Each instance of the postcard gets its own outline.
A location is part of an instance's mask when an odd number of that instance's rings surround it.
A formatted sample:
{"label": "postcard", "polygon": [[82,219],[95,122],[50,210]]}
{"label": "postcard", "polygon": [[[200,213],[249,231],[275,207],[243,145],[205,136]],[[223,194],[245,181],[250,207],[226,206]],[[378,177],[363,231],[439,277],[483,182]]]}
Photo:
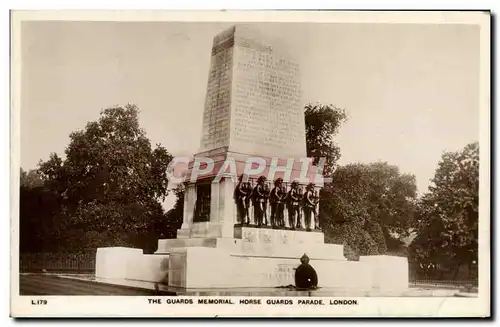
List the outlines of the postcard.
{"label": "postcard", "polygon": [[490,317],[490,12],[472,11],[204,11],[12,11],[11,190],[11,317]]}

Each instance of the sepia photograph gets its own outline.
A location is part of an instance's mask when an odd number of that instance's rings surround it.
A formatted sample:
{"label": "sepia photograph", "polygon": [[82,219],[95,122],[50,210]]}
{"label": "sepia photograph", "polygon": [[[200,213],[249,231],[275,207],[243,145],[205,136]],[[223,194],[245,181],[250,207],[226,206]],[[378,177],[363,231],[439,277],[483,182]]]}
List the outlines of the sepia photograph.
{"label": "sepia photograph", "polygon": [[12,11],[12,19],[11,275],[11,315],[16,317],[89,316],[217,316],[333,317],[400,316],[489,317],[490,305],[490,12],[172,12],[116,12]]}

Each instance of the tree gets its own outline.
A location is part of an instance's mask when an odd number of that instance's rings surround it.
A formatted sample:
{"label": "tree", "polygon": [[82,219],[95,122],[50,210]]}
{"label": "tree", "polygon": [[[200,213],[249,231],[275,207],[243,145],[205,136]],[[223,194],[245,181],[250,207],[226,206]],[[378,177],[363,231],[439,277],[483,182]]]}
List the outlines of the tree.
{"label": "tree", "polygon": [[340,127],[347,119],[347,115],[344,109],[340,109],[333,105],[325,105],[319,104],[307,104],[305,108],[306,140],[307,156],[313,159],[313,164],[318,164],[320,158],[325,158],[325,164],[323,172],[324,176],[331,176],[335,166],[340,157],[340,149],[334,141],[334,137],[338,132]]}
{"label": "tree", "polygon": [[383,254],[388,251],[401,251],[402,240],[408,233],[415,209],[416,193],[416,181],[414,176],[400,173],[398,167],[384,162],[367,164],[350,164],[338,167],[333,174],[333,183],[325,186],[322,207],[320,207],[320,220],[329,242],[344,244],[346,249],[345,254],[351,259],[355,259],[360,255]]}
{"label": "tree", "polygon": [[140,128],[138,118],[139,109],[133,105],[122,107],[115,107],[103,110],[98,120],[87,124],[84,130],[76,131],[70,134],[70,142],[65,151],[65,160],[61,159],[57,154],[52,154],[47,162],[40,162],[39,169],[46,181],[46,187],[57,195],[61,202],[61,209],[56,219],[52,241],[67,250],[90,249],[103,246],[127,246],[152,247],[144,242],[156,242],[155,235],[143,236],[151,230],[151,222],[165,217],[160,203],[167,194],[168,181],[165,170],[173,157],[159,144],[153,149],[144,131]]}
{"label": "tree", "polygon": [[39,187],[43,186],[44,182],[43,176],[41,175],[39,171],[35,169],[33,170],[26,171],[21,168],[20,171],[20,187],[22,187],[30,189]]}
{"label": "tree", "polygon": [[410,247],[411,260],[419,266],[441,266],[454,271],[456,276],[461,265],[468,265],[469,274],[473,274],[478,260],[478,214],[479,192],[479,143],[470,143],[459,152],[447,152],[443,154],[437,168],[428,193],[424,195],[419,203],[418,215],[415,220],[415,228],[418,235]]}
{"label": "tree", "polygon": [[20,240],[20,252],[24,253],[29,252],[37,252],[41,249],[45,249],[50,250],[50,238],[46,237],[51,233],[54,221],[54,217],[59,211],[59,204],[57,196],[44,187],[45,180],[38,170],[24,171],[21,167],[20,176],[20,204],[19,208]]}
{"label": "tree", "polygon": [[172,209],[169,210],[166,214],[166,219],[164,219],[160,222],[158,222],[159,226],[158,229],[162,231],[163,238],[176,238],[177,230],[180,229],[183,221],[184,192],[183,184],[179,184],[173,191],[176,196],[176,201]]}

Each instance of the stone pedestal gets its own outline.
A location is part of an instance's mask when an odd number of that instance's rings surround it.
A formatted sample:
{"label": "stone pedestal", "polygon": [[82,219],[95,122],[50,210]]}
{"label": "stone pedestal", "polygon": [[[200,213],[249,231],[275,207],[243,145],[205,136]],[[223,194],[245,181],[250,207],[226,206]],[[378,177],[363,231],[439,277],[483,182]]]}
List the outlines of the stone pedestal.
{"label": "stone pedestal", "polygon": [[153,255],[143,255],[141,250],[124,248],[104,248],[98,249],[96,264],[96,278],[124,279],[166,283],[170,286],[189,289],[260,287],[276,287],[294,284],[294,270],[300,263],[299,259],[305,253],[309,256],[311,264],[318,273],[319,287],[362,290],[403,291],[408,288],[408,263],[406,258],[387,256],[362,256],[359,261],[347,261],[343,254],[343,245],[325,244],[323,233],[318,231],[297,231],[247,227],[234,227],[232,237],[200,237],[158,240],[158,251]]}
{"label": "stone pedestal", "polygon": [[360,262],[366,264],[371,267],[374,283],[372,287],[385,290],[393,290],[395,291],[407,289],[409,284],[408,263],[407,258],[394,256],[380,255],[374,256],[360,256]]}
{"label": "stone pedestal", "polygon": [[117,281],[125,279],[158,282],[167,282],[169,255],[144,255],[142,250],[138,249],[121,247],[109,247],[107,248],[98,248],[96,255],[96,259],[95,274],[96,278],[103,279],[113,280]]}
{"label": "stone pedestal", "polygon": [[164,239],[158,241],[158,249],[154,254],[170,254],[178,249],[200,247],[221,249],[225,251],[230,255],[244,257],[244,256],[259,257],[298,259],[305,253],[312,259],[345,261],[343,254],[343,246],[334,244],[324,244],[324,233],[317,231],[312,232],[273,229],[269,228],[239,227],[233,227],[233,237],[229,238],[221,237],[216,237],[172,239]]}
{"label": "stone pedestal", "polygon": [[199,222],[194,222],[195,208],[197,197],[196,189],[197,183],[186,183],[184,203],[184,210],[183,223],[180,230],[177,231],[177,238],[181,239],[186,238],[226,237],[233,237],[233,227],[236,221],[236,215],[233,194],[235,183],[229,178],[225,178],[218,181],[214,181],[210,183],[211,195],[209,221]]}
{"label": "stone pedestal", "polygon": [[139,249],[120,247],[112,247],[110,248],[101,248],[97,249],[96,258],[96,265],[95,274],[97,278],[110,279],[122,279],[128,277],[128,268],[130,264],[138,260],[142,255],[143,251]]}
{"label": "stone pedestal", "polygon": [[345,279],[354,273],[348,268],[353,266],[358,273],[356,277],[365,283],[369,283],[368,272],[363,263],[357,263],[347,262],[343,254],[343,245],[324,244],[324,234],[319,231],[299,231],[249,227],[233,227],[233,234],[231,238],[223,237],[216,237],[172,239],[159,240],[157,254],[169,255],[169,273],[168,282],[170,286],[186,288],[262,287],[273,287],[294,284],[294,268],[298,267],[300,257],[306,253],[315,265],[323,285],[339,287],[346,284]]}
{"label": "stone pedestal", "polygon": [[[190,248],[174,249],[170,254],[170,268],[168,282],[170,286],[190,289],[225,288],[258,287],[272,287],[294,285],[294,277],[295,269],[299,264],[299,259],[294,257],[269,257],[245,255],[232,255],[223,248],[213,248],[191,247]],[[326,288],[337,288],[369,289],[373,288],[374,279],[370,265],[362,262],[352,262],[341,260],[319,258],[309,261],[317,272],[320,286]]]}
{"label": "stone pedestal", "polygon": [[[104,248],[98,249],[96,264],[96,277],[118,281],[134,280],[165,283],[172,287],[190,289],[203,289],[256,287],[257,288],[293,285],[295,269],[300,264],[299,259],[305,251],[310,258],[310,264],[316,269],[320,287],[360,291],[369,290],[402,292],[408,289],[408,263],[406,258],[386,256],[371,256],[361,257],[359,261],[348,261],[342,256],[343,245],[325,244],[320,242],[322,234],[316,235],[307,232],[287,231],[265,231],[253,228],[243,228],[234,232],[243,238],[200,238],[160,240],[157,255],[143,255],[141,250],[124,248]],[[271,245],[265,241],[271,233],[271,238],[286,235],[292,242],[287,245]],[[248,238],[244,235],[253,235]]]}

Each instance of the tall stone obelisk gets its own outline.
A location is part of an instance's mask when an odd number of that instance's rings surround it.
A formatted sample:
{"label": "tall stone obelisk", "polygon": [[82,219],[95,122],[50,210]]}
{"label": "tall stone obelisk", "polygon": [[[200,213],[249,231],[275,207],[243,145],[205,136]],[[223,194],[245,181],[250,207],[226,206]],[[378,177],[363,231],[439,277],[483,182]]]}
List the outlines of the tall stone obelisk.
{"label": "tall stone obelisk", "polygon": [[222,148],[226,151],[260,156],[299,157],[306,157],[305,126],[303,108],[301,101],[300,76],[299,65],[278,45],[272,44],[254,30],[245,26],[235,26],[221,33],[214,38],[203,121],[203,133],[200,148],[200,153]]}

